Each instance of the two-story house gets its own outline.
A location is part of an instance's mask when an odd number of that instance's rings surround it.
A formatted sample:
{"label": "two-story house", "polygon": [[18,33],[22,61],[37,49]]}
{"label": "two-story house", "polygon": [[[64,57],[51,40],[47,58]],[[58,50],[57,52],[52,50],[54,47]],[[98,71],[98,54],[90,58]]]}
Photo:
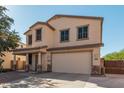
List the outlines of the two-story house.
{"label": "two-story house", "polygon": [[100,49],[103,45],[102,40],[102,29],[103,19],[102,17],[84,16],[63,15],[62,15],[55,15],[46,22],[38,22],[32,25],[29,29],[29,30],[24,33],[26,36],[26,48],[19,49],[13,50],[14,58],[15,61],[16,59],[16,55],[25,55],[26,57],[26,71],[27,71],[31,70],[40,72],[43,71],[61,72],[64,73],[72,73],[91,74],[99,74],[101,73],[100,54]]}

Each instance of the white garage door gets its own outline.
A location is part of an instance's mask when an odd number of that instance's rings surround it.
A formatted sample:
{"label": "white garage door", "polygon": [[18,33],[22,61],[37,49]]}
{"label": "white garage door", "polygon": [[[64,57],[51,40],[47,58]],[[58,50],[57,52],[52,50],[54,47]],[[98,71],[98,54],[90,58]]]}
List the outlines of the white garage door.
{"label": "white garage door", "polygon": [[72,53],[61,53],[53,54],[52,57],[52,72],[56,72],[71,73],[76,73],[87,74],[91,74],[91,52],[74,52]]}

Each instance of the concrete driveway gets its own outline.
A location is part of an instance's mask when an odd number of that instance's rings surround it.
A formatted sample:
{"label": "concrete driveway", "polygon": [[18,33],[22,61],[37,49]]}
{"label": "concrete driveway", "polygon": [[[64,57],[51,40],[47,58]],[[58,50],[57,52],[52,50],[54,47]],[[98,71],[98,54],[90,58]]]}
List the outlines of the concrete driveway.
{"label": "concrete driveway", "polygon": [[3,88],[38,88],[36,87],[41,88],[109,88],[120,87],[124,88],[124,75],[106,75],[106,77],[95,77],[87,75],[77,74],[73,74],[57,73],[50,73],[34,74],[18,72],[9,72],[7,73],[0,74],[0,87]]}

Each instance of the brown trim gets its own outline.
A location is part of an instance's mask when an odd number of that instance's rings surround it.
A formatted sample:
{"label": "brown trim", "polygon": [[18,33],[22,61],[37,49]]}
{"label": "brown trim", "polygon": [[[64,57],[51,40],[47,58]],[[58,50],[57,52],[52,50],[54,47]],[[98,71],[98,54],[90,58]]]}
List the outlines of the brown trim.
{"label": "brown trim", "polygon": [[92,74],[93,62],[93,50],[91,53],[91,74]]}
{"label": "brown trim", "polygon": [[52,29],[53,30],[55,30],[55,28],[48,23],[46,21],[46,25]]}
{"label": "brown trim", "polygon": [[51,73],[52,71],[52,61],[53,61],[52,57],[52,53],[50,53],[51,61]]}
{"label": "brown trim", "polygon": [[42,40],[43,39],[39,40],[35,40],[35,42],[41,42]]}
{"label": "brown trim", "polygon": [[55,28],[54,28],[49,24],[45,22],[37,21],[39,22],[37,22],[28,28],[31,28],[37,25],[37,24],[41,24],[46,25],[53,30],[55,30]]}
{"label": "brown trim", "polygon": [[94,49],[90,49],[86,50],[75,50],[67,51],[69,50],[63,51],[56,52],[55,50],[55,52],[51,52],[51,54],[55,54],[64,53],[71,53],[84,52],[92,52],[93,50]]}
{"label": "brown trim", "polygon": [[66,17],[75,18],[80,18],[91,19],[95,19],[99,20],[97,19],[103,20],[103,17],[90,16],[82,16],[70,15],[54,15],[54,16],[50,18],[47,22],[47,23],[52,20],[55,19],[62,17]]}
{"label": "brown trim", "polygon": [[46,48],[49,46],[40,46],[42,47],[37,47],[27,48],[23,48],[11,50],[14,52],[21,51],[31,50],[35,49],[33,50],[37,49]]}
{"label": "brown trim", "polygon": [[[40,29],[36,29],[35,34],[35,41],[37,42],[41,42],[42,41],[43,33],[43,28],[38,28]],[[39,30],[41,30],[41,39],[39,40],[37,40],[37,30],[41,29]]]}
{"label": "brown trim", "polygon": [[60,39],[60,43],[66,43],[71,42],[69,40],[61,41]]}
{"label": "brown trim", "polygon": [[50,53],[51,57],[51,72],[53,72],[53,66],[52,68],[53,60],[53,55],[52,57],[53,53]]}
{"label": "brown trim", "polygon": [[[89,24],[85,25],[79,26],[77,26],[77,38],[76,36],[77,41],[85,40],[89,40]],[[88,26],[88,37],[86,38],[78,39],[78,28],[82,27],[86,27],[84,26]]]}
{"label": "brown trim", "polygon": [[32,31],[31,28],[37,25],[38,24],[46,25],[48,27],[54,31],[56,29],[49,24],[50,23],[42,22],[39,21],[37,22],[28,28],[30,29],[23,34],[25,35],[27,32]]}
{"label": "brown trim", "polygon": [[101,41],[102,43],[102,38],[103,36],[102,37],[103,33],[102,35],[103,31],[103,22],[104,18],[101,22]]}
{"label": "brown trim", "polygon": [[[70,28],[65,28],[67,29],[63,29],[59,31],[59,32],[60,37],[59,35],[60,39],[59,37],[60,40],[59,40],[61,44],[62,43],[65,43],[70,41]],[[62,41],[61,42],[61,32],[66,30],[67,30],[68,30],[69,34],[68,40]]]}
{"label": "brown trim", "polygon": [[63,50],[74,49],[87,48],[100,47],[104,45],[102,43],[98,43],[96,44],[91,44],[83,45],[71,46],[63,47],[59,47],[51,48],[47,49],[47,51],[51,51],[58,50]]}
{"label": "brown trim", "polygon": [[69,30],[71,29],[69,28],[63,28],[65,29],[61,29],[60,31]]}
{"label": "brown trim", "polygon": [[32,38],[33,40],[33,35],[31,34],[29,35],[27,35],[28,41],[28,45],[32,45],[32,40],[33,42]]}
{"label": "brown trim", "polygon": [[92,70],[93,64],[93,50],[91,53],[91,73],[89,74],[92,74]]}
{"label": "brown trim", "polygon": [[88,40],[90,39],[88,38],[84,38],[80,39],[77,39],[77,41]]}
{"label": "brown trim", "polygon": [[24,34],[24,35],[29,32],[33,30],[28,29],[30,30],[27,30]]}
{"label": "brown trim", "polygon": [[77,28],[82,27],[88,26],[89,28],[89,24],[85,24],[87,25],[81,25],[77,26]]}

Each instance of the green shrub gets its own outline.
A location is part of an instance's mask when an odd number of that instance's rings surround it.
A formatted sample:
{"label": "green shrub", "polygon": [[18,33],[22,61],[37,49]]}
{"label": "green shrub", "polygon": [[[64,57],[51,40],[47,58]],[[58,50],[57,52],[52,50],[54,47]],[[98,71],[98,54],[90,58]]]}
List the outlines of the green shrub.
{"label": "green shrub", "polygon": [[110,53],[104,56],[104,58],[106,61],[111,60],[124,60],[124,49],[118,52],[116,52]]}

